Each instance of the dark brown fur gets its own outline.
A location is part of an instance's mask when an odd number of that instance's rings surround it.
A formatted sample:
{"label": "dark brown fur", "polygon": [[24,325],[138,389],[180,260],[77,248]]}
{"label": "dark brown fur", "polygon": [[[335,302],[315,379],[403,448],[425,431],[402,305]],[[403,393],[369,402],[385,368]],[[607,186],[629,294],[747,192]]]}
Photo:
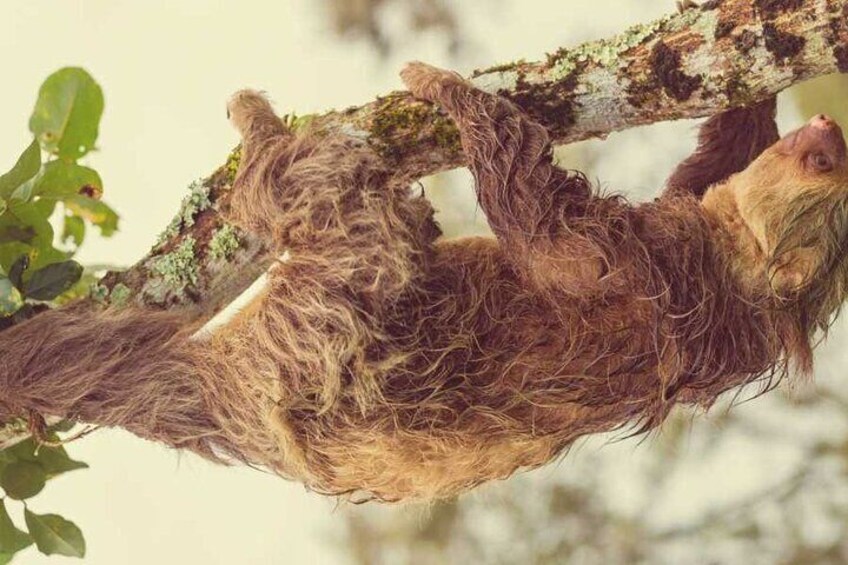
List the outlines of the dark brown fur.
{"label": "dark brown fur", "polygon": [[[638,205],[596,194],[584,177],[553,166],[547,132],[505,100],[478,91],[453,74],[414,63],[403,74],[414,95],[439,103],[457,122],[479,199],[496,237],[441,241],[427,201],[409,192],[409,180],[386,171],[367,146],[347,138],[288,133],[262,96],[245,90],[229,105],[233,120],[244,136],[244,158],[235,184],[231,218],[292,255],[271,270],[270,285],[258,302],[208,341],[191,340],[174,314],[127,311],[94,315],[73,310],[50,312],[0,334],[1,388],[9,412],[32,410],[130,429],[137,434],[210,457],[237,458],[304,482],[315,491],[391,501],[450,497],[480,483],[544,464],[563,452],[578,437],[635,423],[642,432],[659,425],[676,402],[710,405],[722,392],[757,380],[766,388],[785,372],[789,357],[807,357],[815,321],[835,309],[832,292],[825,304],[797,299],[825,283],[794,286],[792,296],[775,294],[768,273],[786,274],[759,256],[752,236],[740,235],[734,201],[722,196],[722,183],[765,148],[773,130],[770,106],[729,114],[755,121],[755,135],[746,138],[726,117],[710,121],[702,134],[699,152],[673,174],[669,192],[656,202]],[[843,224],[824,222],[818,226],[841,242]],[[842,276],[841,255],[829,263],[829,277]],[[697,198],[712,184],[709,207]],[[725,143],[735,148],[723,160]]]}
{"label": "dark brown fur", "polygon": [[711,117],[701,126],[696,151],[678,166],[667,182],[668,190],[676,194],[691,193],[700,198],[710,186],[722,181],[743,170],[766,149],[779,140],[779,134],[775,123],[776,105],[775,96],[748,107],[731,109]]}

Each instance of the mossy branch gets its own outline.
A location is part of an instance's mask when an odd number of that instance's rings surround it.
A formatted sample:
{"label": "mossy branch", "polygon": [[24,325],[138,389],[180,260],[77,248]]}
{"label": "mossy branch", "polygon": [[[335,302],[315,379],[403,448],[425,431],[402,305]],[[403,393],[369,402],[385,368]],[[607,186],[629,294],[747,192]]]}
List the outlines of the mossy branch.
{"label": "mossy branch", "polygon": [[[797,82],[823,74],[848,70],[848,0],[713,0],[648,24],[632,27],[618,36],[551,53],[539,62],[512,62],[476,72],[471,79],[481,88],[507,96],[548,127],[557,143],[567,143],[653,122],[710,115],[727,107],[744,105],[780,91]],[[127,271],[106,275],[99,290],[98,299],[108,301],[117,295],[149,307],[185,307],[201,321],[240,294],[272,261],[262,242],[229,226],[222,219],[239,156],[238,148],[214,174],[194,185],[181,211],[151,253]],[[462,165],[463,158],[456,128],[438,109],[412,99],[407,92],[396,91],[365,105],[307,118],[320,131],[339,131],[366,141],[393,168],[411,179]],[[290,119],[296,128],[303,119]]]}

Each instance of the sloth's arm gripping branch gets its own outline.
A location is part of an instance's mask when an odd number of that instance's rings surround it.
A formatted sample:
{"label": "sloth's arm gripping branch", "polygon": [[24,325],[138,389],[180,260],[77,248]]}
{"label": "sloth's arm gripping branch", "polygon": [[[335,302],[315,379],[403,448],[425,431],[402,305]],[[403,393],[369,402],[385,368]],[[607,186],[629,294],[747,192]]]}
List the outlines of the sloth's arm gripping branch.
{"label": "sloth's arm gripping branch", "polygon": [[563,218],[578,212],[591,196],[589,184],[579,175],[571,174],[553,165],[550,138],[545,128],[528,117],[512,103],[504,98],[481,91],[456,74],[421,63],[412,63],[401,72],[404,81],[413,94],[422,99],[438,104],[451,116],[459,130],[464,154],[475,179],[478,198],[493,231],[503,244],[517,249],[530,251],[536,241],[556,238]]}

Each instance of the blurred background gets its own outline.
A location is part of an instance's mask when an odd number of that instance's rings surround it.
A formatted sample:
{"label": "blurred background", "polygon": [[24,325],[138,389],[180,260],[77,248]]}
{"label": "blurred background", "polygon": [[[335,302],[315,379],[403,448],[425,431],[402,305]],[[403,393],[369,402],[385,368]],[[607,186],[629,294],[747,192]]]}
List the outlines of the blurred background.
{"label": "blurred background", "polygon": [[[102,430],[68,446],[69,453],[92,466],[52,482],[29,508],[60,511],[83,529],[88,545],[86,564],[252,564],[303,563],[352,564],[544,563],[848,563],[848,319],[842,319],[817,351],[815,383],[790,383],[756,400],[730,399],[706,413],[677,411],[659,431],[641,440],[610,436],[581,440],[559,463],[482,488],[459,500],[426,507],[348,506],[255,470],[214,466],[118,431]],[[144,254],[173,215],[189,183],[220,165],[238,138],[225,119],[225,101],[232,91],[246,86],[267,90],[281,112],[311,113],[363,103],[401,86],[396,74],[406,60],[419,59],[468,73],[473,69],[522,58],[537,59],[559,47],[610,35],[675,10],[673,0],[635,0],[601,3],[589,0],[320,0],[215,2],[196,0],[131,2],[122,0],[8,0],[0,20],[0,52],[4,53],[0,120],[0,169],[9,167],[31,138],[26,124],[40,81],[62,65],[83,65],[102,85],[107,102],[96,152],[85,159],[103,175],[107,199],[121,216],[121,229],[112,239],[92,239],[77,257],[83,263],[131,264]],[[558,151],[561,164],[582,169],[602,186],[637,200],[654,198],[672,166],[693,148],[697,123],[679,122],[632,130]],[[474,202],[470,176],[464,169],[426,179],[425,186],[448,236],[486,232],[485,219]],[[845,77],[828,77],[781,95],[779,120],[785,131],[817,111],[847,117]],[[71,563],[69,558],[43,556],[30,549],[14,562],[32,564]],[[16,521],[22,509],[9,507]]]}

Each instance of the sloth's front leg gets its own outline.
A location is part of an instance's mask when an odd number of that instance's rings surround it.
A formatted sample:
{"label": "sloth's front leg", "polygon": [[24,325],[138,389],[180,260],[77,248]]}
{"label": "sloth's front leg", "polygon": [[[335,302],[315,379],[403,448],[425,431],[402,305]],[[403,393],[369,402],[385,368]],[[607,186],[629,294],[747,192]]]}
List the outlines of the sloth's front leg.
{"label": "sloth's front leg", "polygon": [[501,242],[520,263],[531,271],[536,271],[540,262],[550,262],[550,243],[572,235],[566,221],[580,216],[592,195],[591,188],[584,176],[561,169],[553,164],[549,134],[543,126],[506,98],[480,90],[457,74],[418,62],[407,64],[400,76],[415,97],[439,104],[456,123],[468,165],[475,178],[478,198],[493,231]]}

